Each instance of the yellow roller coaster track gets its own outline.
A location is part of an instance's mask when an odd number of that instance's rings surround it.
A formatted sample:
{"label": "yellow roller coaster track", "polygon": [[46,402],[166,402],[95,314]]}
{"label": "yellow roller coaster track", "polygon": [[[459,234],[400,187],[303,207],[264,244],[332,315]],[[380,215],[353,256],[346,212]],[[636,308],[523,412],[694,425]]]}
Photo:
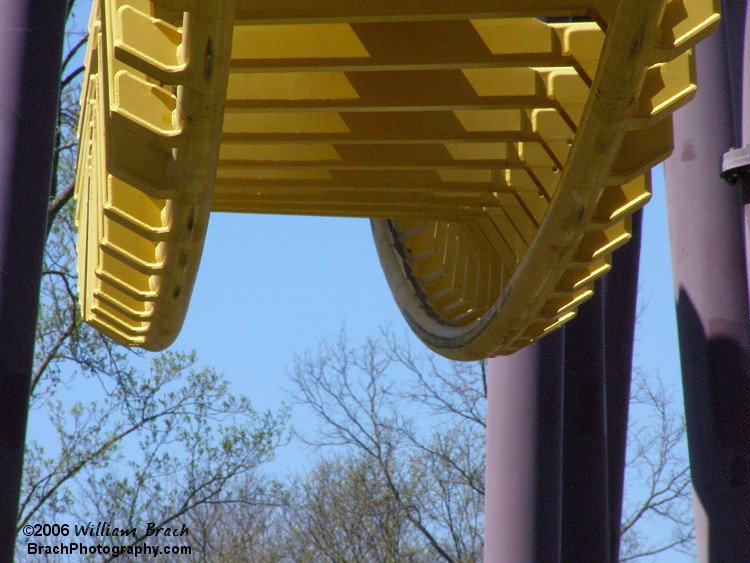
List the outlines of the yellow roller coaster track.
{"label": "yellow roller coaster track", "polygon": [[77,187],[80,306],[85,320],[122,343],[156,350],[170,345],[182,325],[200,258],[209,212],[222,211],[371,217],[377,250],[393,294],[408,323],[429,347],[450,358],[467,360],[511,353],[561,326],[592,293],[593,282],[609,270],[611,252],[629,239],[630,215],[650,199],[649,170],[672,150],[671,113],[689,99],[696,89],[691,47],[714,30],[719,20],[718,0],[477,0],[291,1],[101,0],[93,8],[83,90]]}

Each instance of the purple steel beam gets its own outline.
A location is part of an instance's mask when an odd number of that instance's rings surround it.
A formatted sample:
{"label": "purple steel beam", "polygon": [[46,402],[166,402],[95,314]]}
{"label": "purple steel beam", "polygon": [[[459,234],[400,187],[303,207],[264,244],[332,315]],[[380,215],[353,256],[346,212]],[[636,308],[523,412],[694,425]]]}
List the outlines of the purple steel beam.
{"label": "purple steel beam", "polygon": [[[618,560],[627,427],[642,215],[634,215],[632,241],[613,256],[615,269],[597,289],[596,296],[581,308],[577,319],[566,327],[568,335],[563,355],[563,335],[560,331],[509,357],[491,359],[488,363],[487,451],[485,561],[541,561]],[[563,364],[566,370],[565,465],[561,466],[562,457],[561,442]],[[561,478],[565,474],[565,506],[561,507]]]}
{"label": "purple steel beam", "polygon": [[542,561],[552,563],[560,561],[562,426],[562,410],[564,331],[560,330],[508,357],[499,357],[488,360],[486,477],[485,492],[485,537],[484,560],[488,562],[507,561]]}
{"label": "purple steel beam", "polygon": [[[742,102],[743,51],[740,47],[743,42],[743,28],[745,20],[746,10],[745,2],[741,0],[721,0],[721,24],[725,37],[726,45],[733,46],[726,51],[728,86],[730,97],[731,122],[733,133],[733,147],[741,147]],[[746,59],[745,64],[750,64]]]}
{"label": "purple steel beam", "polygon": [[[732,100],[739,99],[739,105],[741,109],[739,125],[735,126],[735,141],[739,135],[738,147],[743,147],[750,144],[750,9],[741,2],[736,2],[744,9],[741,20],[744,25],[742,60],[738,62],[730,59],[730,68],[734,67],[741,68],[741,78],[739,88],[732,88]],[[744,209],[746,256],[746,271],[750,277],[750,228],[750,176],[749,171],[744,174],[740,175],[743,198],[745,205]],[[733,35],[737,33],[734,29],[739,26],[739,21],[732,26]],[[739,49],[729,49],[730,56],[735,52],[739,53]],[[739,40],[735,43],[729,45],[739,45]]]}
{"label": "purple steel beam", "polygon": [[[743,41],[743,56],[740,60],[730,59],[730,67],[741,68],[741,76],[740,85],[732,90],[733,99],[739,99],[741,123],[737,128],[740,132],[739,147],[750,143],[750,6],[741,2],[735,2],[745,10],[737,13],[736,21],[728,22],[732,39],[736,36],[742,34],[742,39],[737,38],[736,43],[729,43],[733,48],[729,50],[729,56],[739,57],[740,50],[735,47],[739,45],[740,41]],[[725,3],[734,4],[734,2],[722,2],[722,10],[726,10]],[[744,29],[740,28],[744,23]]]}
{"label": "purple steel beam", "polygon": [[667,203],[689,449],[697,515],[705,511],[705,519],[696,518],[700,561],[750,561],[750,386],[748,367],[748,347],[750,332],[742,218],[742,203],[739,190],[730,187],[719,177],[722,155],[734,145],[725,31],[721,28],[714,35],[698,45],[695,51],[699,89],[693,102],[677,112],[674,119],[675,151],[665,165]]}
{"label": "purple steel beam", "polygon": [[596,285],[594,297],[579,307],[578,316],[566,326],[563,419],[563,482],[562,561],[609,561],[609,520],[605,373],[604,340],[604,293],[601,279]]}
{"label": "purple steel beam", "polygon": [[62,44],[67,3],[63,1],[0,0],[0,464],[3,474],[0,484],[0,561],[12,561],[13,557],[28,408],[30,375],[33,363],[33,353],[52,163],[52,155],[60,78]]}
{"label": "purple steel beam", "polygon": [[607,438],[609,513],[609,537],[610,561],[619,561],[621,523],[630,394],[639,266],[641,240],[642,210],[633,215],[631,241],[613,254],[613,270],[604,278],[605,294],[605,347]]}

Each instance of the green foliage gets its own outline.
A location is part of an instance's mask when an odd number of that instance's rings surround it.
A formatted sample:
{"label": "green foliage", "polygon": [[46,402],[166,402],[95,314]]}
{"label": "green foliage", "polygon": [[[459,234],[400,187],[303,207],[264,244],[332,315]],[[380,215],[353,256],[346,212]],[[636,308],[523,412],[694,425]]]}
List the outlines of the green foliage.
{"label": "green foliage", "polygon": [[409,520],[406,507],[395,498],[377,467],[365,456],[353,453],[345,456],[332,455],[323,460],[308,474],[291,485],[293,493],[284,516],[284,544],[288,550],[286,561],[314,562],[319,561],[370,561],[397,562],[428,561],[433,558]]}
{"label": "green foliage", "polygon": [[[229,562],[481,561],[483,544],[484,462],[486,380],[483,365],[449,362],[415,351],[388,330],[355,346],[344,336],[296,359],[291,374],[297,401],[319,424],[299,436],[322,454],[314,468],[282,485],[265,479],[257,469],[271,458],[283,439],[288,413],[257,412],[246,398],[232,394],[228,381],[209,367],[199,367],[194,353],[172,352],[150,356],[124,349],[82,323],[78,309],[75,245],[75,210],[70,203],[75,181],[78,57],[86,42],[82,34],[70,32],[63,76],[55,162],[32,388],[29,440],[17,527],[40,522],[77,523],[104,521],[140,531],[127,542],[141,542],[148,521],[160,526],[187,524],[198,560]],[[638,382],[633,402],[652,413],[653,421],[632,427],[629,474],[648,486],[644,496],[628,495],[623,526],[623,558],[631,559],[677,547],[690,547],[689,477],[679,449],[684,441],[684,421],[676,419],[662,390]],[[650,541],[643,528],[665,520],[674,524],[674,537],[666,542]],[[122,544],[122,538],[98,537],[96,541]],[[17,553],[23,559],[23,537]]]}
{"label": "green foliage", "polygon": [[[81,69],[76,62],[87,38],[76,31],[68,35],[69,51],[64,65],[55,157],[56,170],[50,201],[50,218],[44,264],[32,386],[29,428],[17,529],[27,524],[68,522],[72,524],[106,521],[121,527],[135,527],[140,534],[128,540],[133,544],[142,539],[148,521],[160,526],[185,524],[199,508],[213,504],[268,505],[280,494],[278,486],[258,476],[258,467],[271,459],[282,438],[288,413],[256,412],[247,398],[233,394],[226,379],[210,367],[199,367],[194,353],[167,352],[156,356],[124,349],[82,323],[77,301],[75,208],[71,201],[75,179],[77,104]],[[24,558],[26,537],[19,536],[18,558]],[[96,542],[109,541],[122,545],[121,538],[97,537]]]}
{"label": "green foliage", "polygon": [[285,414],[256,413],[246,398],[230,394],[226,380],[210,368],[196,369],[193,354],[166,353],[154,358],[149,373],[143,373],[135,369],[121,370],[110,386],[100,387],[99,380],[80,374],[71,382],[81,399],[56,399],[53,391],[44,401],[55,439],[51,453],[34,440],[27,449],[26,468],[18,526],[43,521],[108,521],[145,531],[145,522],[155,522],[162,526],[174,521],[201,504],[217,502],[263,503],[263,489],[243,490],[229,486],[242,481],[261,464],[271,459],[282,434]]}
{"label": "green foliage", "polygon": [[247,398],[233,395],[226,380],[211,368],[197,368],[196,355],[172,352],[151,356],[149,367],[144,356],[121,348],[80,322],[76,301],[76,277],[69,245],[72,224],[71,214],[66,208],[58,217],[48,241],[46,266],[40,315],[30,423],[31,432],[44,425],[44,414],[48,419],[46,436],[28,443],[18,525],[44,521],[108,521],[145,531],[145,522],[167,525],[201,504],[241,502],[249,505],[268,502],[266,489],[270,486],[258,480],[255,489],[239,488],[261,464],[271,459],[283,433],[287,413],[256,413]]}

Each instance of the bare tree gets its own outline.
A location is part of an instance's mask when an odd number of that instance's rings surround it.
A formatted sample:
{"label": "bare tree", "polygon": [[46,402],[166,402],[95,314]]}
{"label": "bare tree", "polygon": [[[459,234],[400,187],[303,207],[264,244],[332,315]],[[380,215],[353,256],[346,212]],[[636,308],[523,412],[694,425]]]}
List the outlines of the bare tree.
{"label": "bare tree", "polygon": [[283,517],[284,527],[284,543],[288,561],[365,561],[404,562],[433,560],[409,518],[408,510],[396,499],[378,467],[365,455],[355,452],[349,455],[333,456],[321,461],[311,472],[292,484],[292,493]]}
{"label": "bare tree", "polygon": [[[335,343],[323,343],[317,355],[309,354],[296,358],[291,376],[299,401],[312,410],[320,425],[303,437],[307,443],[324,448],[343,447],[350,452],[349,464],[356,462],[368,468],[367,480],[378,492],[379,504],[404,521],[398,529],[408,532],[410,551],[426,560],[479,561],[482,553],[484,457],[484,388],[480,364],[465,364],[436,361],[433,357],[417,355],[402,341],[385,329],[379,337],[368,339],[359,346],[350,345],[343,332]],[[317,470],[325,473],[341,467],[327,459]],[[333,520],[320,509],[316,518],[318,527]],[[329,507],[334,510],[341,500]],[[366,544],[359,549],[373,549]],[[368,509],[376,513],[376,505]]]}
{"label": "bare tree", "polygon": [[[257,412],[245,397],[233,395],[226,380],[210,368],[198,367],[194,354],[170,353],[149,356],[120,347],[81,322],[77,299],[77,278],[75,248],[75,211],[70,201],[74,191],[79,82],[81,72],[79,52],[87,45],[84,32],[70,30],[63,76],[55,155],[56,170],[49,205],[50,217],[44,263],[29,419],[29,428],[17,528],[43,522],[69,523],[71,528],[105,520],[121,528],[135,528],[138,532],[128,538],[96,537],[98,543],[134,544],[144,537],[147,521],[159,526],[187,524],[193,512],[204,506],[234,504],[261,506],[272,503],[277,490],[255,471],[272,456],[282,437],[287,413]],[[20,537],[17,552],[19,560],[26,558],[28,538]],[[86,535],[75,538],[86,543]]]}
{"label": "bare tree", "polygon": [[[387,330],[359,345],[351,345],[342,333],[336,341],[323,343],[317,353],[296,357],[292,373],[297,399],[314,413],[319,425],[303,435],[306,442],[319,447],[325,456],[342,451],[368,464],[393,503],[400,509],[428,558],[452,561],[480,561],[482,549],[484,488],[485,376],[482,364],[448,362],[425,352],[415,353],[404,340]],[[622,524],[622,560],[627,561],[660,554],[691,551],[693,539],[689,471],[685,456],[685,425],[659,378],[634,374],[624,517]],[[328,510],[335,510],[346,491],[339,491]],[[318,520],[339,527],[337,519],[317,516]]]}
{"label": "bare tree", "polygon": [[[201,561],[219,561],[225,563],[253,563],[285,561],[292,561],[288,547],[279,543],[280,538],[286,533],[281,527],[281,507],[286,505],[286,494],[277,483],[269,483],[258,480],[257,476],[251,475],[239,488],[248,491],[262,491],[265,497],[262,502],[213,502],[197,506],[185,515],[185,523],[190,529],[193,554]],[[176,563],[185,560],[178,556],[173,559]],[[246,497],[241,491],[238,496]]]}
{"label": "bare tree", "polygon": [[[106,518],[127,525],[149,521],[163,525],[178,521],[190,526],[198,555],[203,560],[240,561],[480,561],[482,552],[484,487],[485,377],[483,365],[448,362],[415,350],[388,330],[355,346],[344,336],[296,359],[291,376],[299,402],[311,410],[320,425],[302,437],[324,455],[314,470],[288,484],[285,492],[254,472],[271,455],[281,436],[284,414],[256,413],[245,399],[232,396],[224,380],[209,368],[197,369],[192,355],[170,354],[149,361],[140,354],[123,349],[79,322],[74,255],[75,214],[69,202],[74,192],[78,83],[82,70],[78,55],[86,44],[85,34],[71,29],[63,74],[48,233],[32,395],[31,427],[48,417],[52,444],[28,443],[19,526],[49,517],[88,521]],[[674,412],[665,390],[636,377],[623,525],[623,561],[692,548],[693,536],[689,502],[689,477],[682,449],[685,422]],[[654,538],[649,531],[666,523],[673,529],[669,538]]]}
{"label": "bare tree", "polygon": [[672,552],[691,554],[695,553],[693,516],[691,509],[691,485],[686,446],[686,427],[684,416],[677,412],[674,402],[660,377],[650,377],[642,371],[635,370],[631,397],[631,412],[628,439],[625,498],[621,529],[621,561],[637,560]]}
{"label": "bare tree", "polygon": [[296,357],[291,375],[299,401],[311,409],[320,425],[301,436],[307,444],[319,448],[323,455],[311,470],[287,482],[285,500],[274,508],[261,512],[252,507],[212,506],[199,513],[217,538],[224,537],[232,544],[232,532],[246,520],[263,530],[263,540],[236,546],[239,560],[265,562],[369,561],[406,562],[432,562],[438,560],[465,562],[481,560],[483,524],[484,440],[484,386],[482,364],[448,363],[425,354],[417,354],[401,339],[385,329],[379,336],[351,346],[343,332],[335,342],[323,343],[317,353]]}
{"label": "bare tree", "polygon": [[[177,522],[192,509],[203,504],[220,503],[263,504],[266,500],[260,485],[253,490],[230,487],[271,457],[280,435],[283,419],[269,414],[257,414],[245,398],[231,396],[224,380],[211,369],[194,370],[194,357],[181,354],[165,354],[156,358],[148,375],[135,371],[125,374],[95,401],[86,399],[73,402],[45,401],[57,445],[51,453],[34,441],[28,448],[18,527],[45,521],[68,521],[71,527],[104,520],[137,531],[127,543],[144,540],[147,522],[152,522],[158,527]],[[113,538],[96,538],[107,543]]]}

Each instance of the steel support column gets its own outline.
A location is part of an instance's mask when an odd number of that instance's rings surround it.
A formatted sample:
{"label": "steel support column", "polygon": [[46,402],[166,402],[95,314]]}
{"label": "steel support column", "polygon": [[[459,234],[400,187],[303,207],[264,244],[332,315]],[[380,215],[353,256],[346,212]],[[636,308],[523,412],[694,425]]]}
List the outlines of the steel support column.
{"label": "steel support column", "polygon": [[604,317],[606,384],[607,444],[609,513],[609,537],[610,561],[619,561],[620,539],[628,422],[628,416],[633,362],[632,357],[633,352],[641,239],[642,211],[633,214],[632,237],[629,243],[613,253],[613,270],[604,278],[605,294],[605,313]]}
{"label": "steel support column", "polygon": [[485,537],[484,560],[488,562],[504,562],[541,561],[553,563],[560,560],[562,428],[562,383],[564,354],[564,332],[560,330],[508,357],[499,357],[488,360],[486,480],[485,493]]}
{"label": "steel support column", "polygon": [[51,169],[60,75],[62,43],[67,1],[1,0],[0,5],[0,466],[3,473],[0,483],[0,561],[13,561],[13,556],[28,407],[30,374],[32,369],[34,340],[51,173]]}
{"label": "steel support column", "polygon": [[699,515],[704,509],[707,519],[696,519],[700,561],[750,561],[750,385],[748,370],[748,340],[750,333],[742,219],[742,205],[739,190],[730,188],[719,176],[723,154],[734,145],[725,34],[721,27],[715,34],[696,47],[699,90],[694,101],[675,114],[675,152],[665,165],[667,203],[689,447],[692,476]]}
{"label": "steel support column", "polygon": [[[734,22],[729,29],[732,38],[742,32],[742,38],[737,39],[735,45],[743,44],[743,49],[728,49],[730,58],[730,68],[740,69],[740,84],[732,89],[732,98],[734,106],[739,106],[739,121],[735,121],[735,138],[736,146],[743,147],[750,144],[750,11],[748,4],[738,3],[744,10],[738,16],[742,15],[741,22]],[[745,241],[746,272],[750,279],[750,170],[740,176],[740,187],[742,191],[744,206]],[[738,29],[743,23],[745,29]],[[733,115],[737,118],[736,110]]]}
{"label": "steel support column", "polygon": [[580,307],[576,318],[566,327],[563,423],[563,491],[562,560],[568,562],[593,561],[607,561],[609,557],[609,523],[608,480],[604,340],[604,295],[602,284],[600,280],[596,285],[594,296]]}

